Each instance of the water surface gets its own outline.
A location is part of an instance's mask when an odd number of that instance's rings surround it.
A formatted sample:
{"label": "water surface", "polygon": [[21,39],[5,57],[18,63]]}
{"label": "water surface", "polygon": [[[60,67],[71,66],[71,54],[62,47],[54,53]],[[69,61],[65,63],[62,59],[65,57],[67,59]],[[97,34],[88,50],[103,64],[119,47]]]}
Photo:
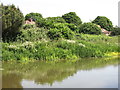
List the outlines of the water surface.
{"label": "water surface", "polygon": [[102,59],[98,58],[100,59],[84,59],[79,61],[75,63],[68,62],[54,63],[37,62],[33,62],[25,64],[19,63],[3,63],[3,75],[2,73],[3,79],[2,83],[3,88],[118,88],[118,60],[116,59]]}

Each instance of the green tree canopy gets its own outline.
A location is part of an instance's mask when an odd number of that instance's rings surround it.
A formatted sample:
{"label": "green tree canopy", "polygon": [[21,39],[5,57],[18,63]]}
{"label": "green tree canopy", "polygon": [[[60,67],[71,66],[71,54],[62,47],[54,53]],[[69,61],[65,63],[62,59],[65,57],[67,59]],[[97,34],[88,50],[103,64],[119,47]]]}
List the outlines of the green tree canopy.
{"label": "green tree canopy", "polygon": [[82,25],[82,23],[81,19],[77,16],[75,12],[70,12],[68,13],[63,15],[62,18],[64,18],[67,23],[71,23],[77,25],[75,26],[79,26],[81,23]]}
{"label": "green tree canopy", "polygon": [[27,20],[31,18],[36,21],[42,18],[43,18],[41,14],[39,13],[32,13],[34,12],[30,13],[25,16],[25,20]]}
{"label": "green tree canopy", "polygon": [[18,32],[23,23],[24,19],[23,13],[18,9],[20,8],[16,8],[15,5],[11,4],[13,5],[8,5],[6,6],[2,5],[2,34],[3,40],[7,39],[5,40],[11,39],[15,37],[17,32]]}
{"label": "green tree canopy", "polygon": [[40,27],[52,28],[54,23],[66,23],[66,21],[61,17],[50,17],[46,18],[40,19],[37,21],[37,26]]}
{"label": "green tree canopy", "polygon": [[82,24],[79,28],[79,33],[90,34],[98,34],[96,35],[101,34],[101,28],[96,25],[97,24],[89,23],[86,23]]}
{"label": "green tree canopy", "polygon": [[103,28],[109,31],[112,31],[113,27],[112,22],[110,21],[111,20],[104,16],[99,16],[94,20],[91,22],[97,24],[101,26],[101,28]]}
{"label": "green tree canopy", "polygon": [[56,39],[63,38],[70,39],[74,37],[74,32],[65,24],[67,23],[54,23],[53,26],[55,27],[49,29],[51,30],[48,31],[48,35],[50,38],[51,39]]}
{"label": "green tree canopy", "polygon": [[114,36],[120,35],[120,27],[113,27],[115,28],[111,31],[111,35]]}
{"label": "green tree canopy", "polygon": [[63,18],[58,16],[59,17],[50,17],[46,18],[47,22],[56,23],[66,23],[66,22]]}

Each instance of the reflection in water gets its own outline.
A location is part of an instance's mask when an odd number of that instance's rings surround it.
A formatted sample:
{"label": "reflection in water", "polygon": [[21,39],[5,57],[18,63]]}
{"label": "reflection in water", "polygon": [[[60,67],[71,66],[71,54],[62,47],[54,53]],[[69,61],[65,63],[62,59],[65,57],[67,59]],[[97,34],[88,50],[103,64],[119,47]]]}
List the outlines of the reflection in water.
{"label": "reflection in water", "polygon": [[52,85],[51,87],[49,84],[43,84],[45,85],[40,84],[36,84],[34,81],[24,80],[22,81],[22,85],[25,89],[26,88],[29,86],[31,88],[69,88],[67,87],[72,88],[99,88],[97,87],[102,88],[100,87],[104,88],[108,87],[110,88],[114,88],[118,87],[118,83],[117,70],[118,72],[117,66],[115,67],[111,66],[107,66],[107,67],[99,69],[94,69],[90,71],[79,71],[71,77],[69,77],[65,79],[61,82],[57,82],[55,81]]}
{"label": "reflection in water", "polygon": [[[113,65],[117,66],[118,62],[118,60],[117,59],[111,60],[113,59],[86,59],[84,60],[80,60],[79,62],[73,63],[68,62],[52,64],[48,63],[40,62],[33,62],[25,64],[15,63],[3,63],[3,69],[4,67],[3,76],[3,88],[28,88],[37,87],[41,88],[48,87],[57,87],[61,85],[61,87],[65,88],[65,87],[69,88],[70,87],[80,87],[80,85],[85,84],[83,83],[88,81],[86,80],[90,80],[93,81],[89,78],[92,78],[88,75],[93,75],[94,73],[94,76],[99,78],[98,80],[96,78],[96,81],[102,79],[101,83],[103,83],[105,79],[105,77],[108,77],[108,74],[104,73],[109,69],[103,69],[108,66]],[[113,82],[113,83],[107,83],[110,84],[105,87],[111,88],[114,87],[118,88],[117,87],[116,83]],[[100,72],[100,69],[103,76],[102,77],[98,77],[99,75],[100,74],[95,74]],[[109,74],[113,74],[114,72],[114,70],[111,71],[113,72],[109,72]],[[91,83],[91,86],[89,85],[85,87],[92,87],[92,85]],[[94,87],[99,88],[97,84],[96,86],[93,86]],[[110,85],[114,83],[114,84],[116,84],[112,86]],[[113,78],[113,80],[117,80],[115,79],[117,78]],[[111,77],[107,78],[109,79],[113,77]],[[105,86],[105,85],[103,85],[103,89]],[[94,72],[92,71],[95,70]],[[114,75],[112,76],[114,77]],[[103,77],[103,80],[102,78]],[[74,78],[76,79],[73,79]],[[89,79],[86,79],[87,78]]]}
{"label": "reflection in water", "polygon": [[22,88],[21,83],[20,83],[22,79],[21,76],[14,73],[10,73],[12,74],[7,74],[3,75],[2,80],[3,78],[2,84],[3,86],[1,87],[12,88]]}

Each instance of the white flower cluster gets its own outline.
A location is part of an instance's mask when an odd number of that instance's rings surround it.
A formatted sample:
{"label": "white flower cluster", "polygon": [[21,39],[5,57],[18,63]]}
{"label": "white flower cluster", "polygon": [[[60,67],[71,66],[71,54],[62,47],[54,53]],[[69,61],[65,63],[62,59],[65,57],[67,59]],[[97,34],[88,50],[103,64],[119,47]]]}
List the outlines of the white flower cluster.
{"label": "white flower cluster", "polygon": [[20,48],[15,45],[9,45],[8,48],[18,49]]}
{"label": "white flower cluster", "polygon": [[42,39],[42,41],[47,42],[49,42],[45,39]]}
{"label": "white flower cluster", "polygon": [[73,40],[65,40],[70,43],[75,43],[75,41]]}
{"label": "white flower cluster", "polygon": [[21,45],[23,46],[34,46],[34,43],[26,41],[26,42]]}
{"label": "white flower cluster", "polygon": [[9,45],[8,48],[19,49],[20,49],[21,46],[32,46],[33,48],[34,44],[35,43],[29,42],[25,42],[25,43],[17,45]]}
{"label": "white flower cluster", "polygon": [[85,47],[85,45],[81,43],[80,43],[77,45]]}

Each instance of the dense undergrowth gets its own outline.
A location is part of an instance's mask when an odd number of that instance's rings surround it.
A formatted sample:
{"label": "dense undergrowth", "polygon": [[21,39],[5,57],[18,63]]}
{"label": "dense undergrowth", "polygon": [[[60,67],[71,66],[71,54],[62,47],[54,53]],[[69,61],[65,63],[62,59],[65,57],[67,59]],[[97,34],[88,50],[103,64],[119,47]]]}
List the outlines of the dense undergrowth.
{"label": "dense undergrowth", "polygon": [[[95,35],[81,34],[77,34],[75,33],[73,38],[71,39],[60,38],[56,40],[50,39],[48,34],[49,30],[44,28],[40,28],[32,27],[33,28],[28,28],[20,31],[22,32],[17,36],[16,41],[7,43],[8,42],[3,42],[2,45],[2,60],[6,61],[11,60],[17,60],[21,62],[27,61],[40,60],[48,61],[59,60],[64,60],[62,59],[71,60],[76,60],[81,58],[92,57],[104,57],[108,55],[108,54],[112,52],[116,53],[120,51],[118,45],[118,36],[112,37],[104,35]],[[111,55],[112,57],[112,54]]]}

